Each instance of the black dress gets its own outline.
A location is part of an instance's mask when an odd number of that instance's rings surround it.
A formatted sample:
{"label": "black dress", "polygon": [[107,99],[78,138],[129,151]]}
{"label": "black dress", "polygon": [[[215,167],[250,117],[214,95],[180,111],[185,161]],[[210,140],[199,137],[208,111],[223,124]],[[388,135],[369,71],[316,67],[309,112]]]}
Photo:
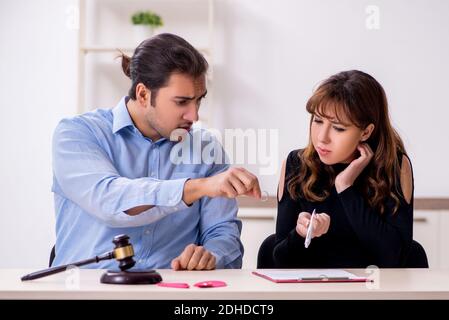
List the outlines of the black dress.
{"label": "black dress", "polygon": [[[333,186],[329,197],[322,202],[310,202],[301,197],[298,201],[292,199],[287,189],[287,180],[285,180],[283,195],[278,204],[278,209],[276,227],[276,243],[273,253],[274,264],[278,268],[364,268],[371,265],[385,268],[403,266],[412,242],[413,214],[413,194],[409,205],[405,200],[402,193],[399,194],[400,204],[397,212],[392,216],[394,202],[390,199],[386,199],[385,212],[381,215],[368,205],[356,186],[351,186],[339,194]],[[329,231],[320,237],[313,238],[308,248],[304,247],[304,239],[295,231],[298,214],[303,211],[311,213],[315,208],[317,213],[326,213],[331,217]],[[298,155],[298,150],[294,150],[287,156],[285,179],[298,172],[301,161]],[[337,164],[332,166],[337,174],[347,167],[343,164]]]}

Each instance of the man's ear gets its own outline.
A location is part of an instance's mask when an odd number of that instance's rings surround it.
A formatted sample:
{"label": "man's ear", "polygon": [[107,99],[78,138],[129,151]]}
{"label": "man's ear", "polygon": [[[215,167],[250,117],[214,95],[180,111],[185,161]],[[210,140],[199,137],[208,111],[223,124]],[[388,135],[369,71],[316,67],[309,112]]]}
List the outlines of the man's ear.
{"label": "man's ear", "polygon": [[142,107],[146,107],[149,100],[150,101],[151,99],[151,91],[147,89],[145,85],[141,83],[138,83],[136,87],[136,97],[138,102]]}
{"label": "man's ear", "polygon": [[364,142],[368,140],[372,133],[375,127],[374,124],[371,123],[364,129],[361,137],[361,141]]}

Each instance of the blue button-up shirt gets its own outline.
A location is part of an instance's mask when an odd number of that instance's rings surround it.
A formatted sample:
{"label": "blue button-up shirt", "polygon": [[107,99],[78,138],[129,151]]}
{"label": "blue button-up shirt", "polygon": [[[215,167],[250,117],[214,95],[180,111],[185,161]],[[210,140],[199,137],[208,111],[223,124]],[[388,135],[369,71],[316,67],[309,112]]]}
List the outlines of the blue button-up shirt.
{"label": "blue button-up shirt", "polygon": [[[230,166],[224,161],[201,161],[177,164],[170,157],[171,150],[189,142],[187,138],[178,143],[162,138],[157,141],[144,137],[134,125],[126,106],[126,96],[112,109],[99,109],[61,121],[56,128],[53,139],[53,187],[56,216],[56,255],[53,265],[66,264],[98,255],[113,249],[112,238],[119,234],[128,234],[135,251],[136,268],[170,268],[171,260],[180,255],[186,246],[192,243],[203,246],[216,256],[216,268],[240,268],[242,263],[243,247],[240,241],[241,223],[237,218],[237,205],[235,199],[203,197],[188,207],[182,200],[183,190],[186,179],[211,176],[226,170]],[[140,205],[156,206],[136,216],[130,216],[123,212]],[[117,269],[117,262],[110,260],[94,264],[89,268],[102,268]],[[187,147],[193,153],[191,159],[201,159],[201,153],[206,145],[202,141],[201,148],[192,148],[192,139]],[[202,129],[194,129],[188,134],[194,138],[194,132],[203,136],[208,132]]]}

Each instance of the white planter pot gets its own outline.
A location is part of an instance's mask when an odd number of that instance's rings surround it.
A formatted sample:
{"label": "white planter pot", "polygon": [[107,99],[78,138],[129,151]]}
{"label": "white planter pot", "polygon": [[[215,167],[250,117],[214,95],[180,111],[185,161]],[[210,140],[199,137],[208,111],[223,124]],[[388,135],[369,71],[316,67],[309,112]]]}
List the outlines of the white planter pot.
{"label": "white planter pot", "polygon": [[138,44],[147,39],[152,37],[154,34],[154,28],[150,26],[146,25],[133,25],[133,31],[134,41]]}

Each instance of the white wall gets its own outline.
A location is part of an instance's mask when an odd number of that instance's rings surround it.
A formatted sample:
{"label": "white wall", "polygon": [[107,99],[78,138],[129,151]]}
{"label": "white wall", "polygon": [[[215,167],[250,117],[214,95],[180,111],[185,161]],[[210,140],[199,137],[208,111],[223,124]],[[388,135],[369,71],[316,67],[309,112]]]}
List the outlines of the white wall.
{"label": "white wall", "polygon": [[[216,32],[215,36],[214,99],[216,125],[221,128],[274,128],[280,131],[279,162],[294,148],[304,146],[307,140],[308,117],[304,110],[305,103],[317,83],[332,74],[343,70],[357,68],[370,73],[382,83],[389,98],[393,120],[403,137],[412,159],[415,172],[416,196],[449,197],[449,171],[444,167],[449,154],[446,148],[448,111],[446,98],[449,72],[448,2],[443,0],[420,1],[363,1],[215,0]],[[69,22],[75,0],[10,0],[0,2],[0,37],[2,49],[0,53],[1,138],[0,236],[2,255],[0,267],[46,267],[49,251],[54,241],[54,217],[51,191],[51,134],[59,118],[76,113],[77,31]],[[377,5],[380,10],[380,30],[368,30],[365,25],[367,5]],[[117,64],[108,76],[126,92],[127,85]],[[262,187],[273,195],[279,177],[275,175],[262,177]],[[114,105],[121,92],[114,91],[108,98],[97,96],[98,104],[92,102],[92,106]],[[125,25],[130,17],[118,18],[113,25],[121,30],[120,20]],[[118,11],[111,15],[105,12],[102,19],[107,20]],[[108,92],[99,87],[99,92]],[[164,31],[171,31],[168,25]]]}
{"label": "white wall", "polygon": [[[337,72],[350,69],[360,69],[373,75],[383,86],[388,96],[393,122],[403,138],[411,157],[415,175],[415,196],[426,197],[449,197],[449,171],[446,165],[449,154],[447,147],[447,119],[449,115],[447,97],[449,66],[448,60],[449,54],[449,2],[444,0],[420,1],[397,0],[391,1],[330,0],[312,1],[229,0],[217,2],[217,22],[216,61],[220,64],[215,67],[217,112],[223,128],[239,127],[244,128],[278,128],[280,133],[279,155],[284,159],[290,150],[304,146],[307,142],[309,117],[305,110],[305,104],[313,89],[320,81]],[[367,5],[377,5],[380,13],[380,30],[370,30],[366,28],[366,20],[369,15],[365,12]],[[271,176],[261,178],[263,188],[274,195],[279,174]]]}
{"label": "white wall", "polygon": [[0,67],[1,71],[0,82],[0,134],[2,155],[0,159],[0,175],[1,179],[0,196],[0,239],[2,254],[0,261],[0,267],[42,267],[47,265],[49,253],[54,241],[54,214],[51,190],[51,143],[52,131],[60,118],[76,112],[76,59],[77,31],[67,27],[67,11],[77,1],[17,0],[0,2]]}

